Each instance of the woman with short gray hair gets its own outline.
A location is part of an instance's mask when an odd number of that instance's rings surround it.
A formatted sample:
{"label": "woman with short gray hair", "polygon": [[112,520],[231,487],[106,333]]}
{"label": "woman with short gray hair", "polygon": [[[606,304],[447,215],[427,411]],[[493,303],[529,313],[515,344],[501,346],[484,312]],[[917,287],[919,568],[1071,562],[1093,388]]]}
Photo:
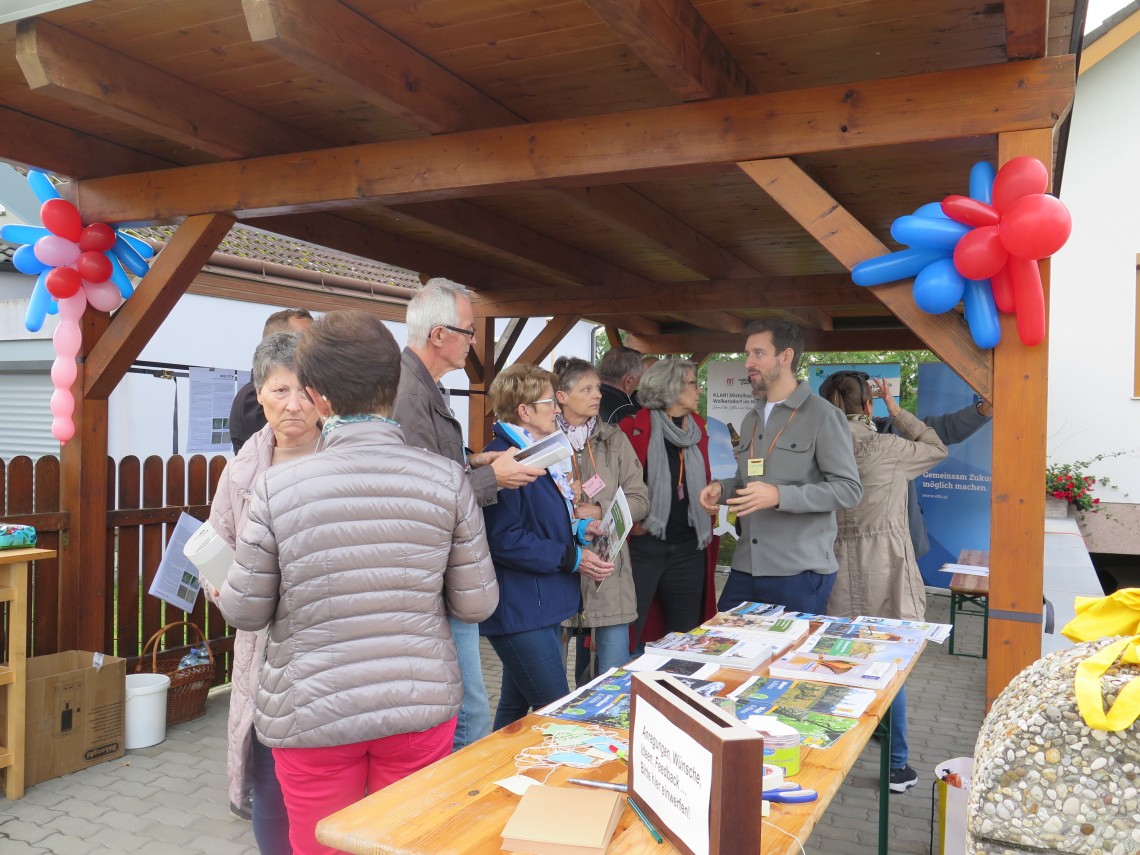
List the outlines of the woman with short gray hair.
{"label": "woman with short gray hair", "polygon": [[[644,408],[618,425],[628,436],[641,463],[649,492],[650,510],[645,520],[632,528],[629,543],[637,601],[634,643],[656,640],[669,631],[687,632],[703,620],[709,548],[715,548],[711,519],[696,500],[710,478],[707,431],[704,420],[697,414],[700,396],[695,363],[678,359],[664,359],[649,368],[641,378],[638,395]],[[664,611],[663,631],[645,625],[654,599]]]}

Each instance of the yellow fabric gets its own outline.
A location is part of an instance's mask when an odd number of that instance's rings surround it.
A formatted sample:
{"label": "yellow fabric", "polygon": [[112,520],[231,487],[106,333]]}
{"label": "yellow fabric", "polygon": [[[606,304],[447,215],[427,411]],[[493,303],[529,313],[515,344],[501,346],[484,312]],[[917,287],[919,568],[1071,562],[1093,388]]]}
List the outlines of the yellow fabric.
{"label": "yellow fabric", "polygon": [[1089,728],[1107,731],[1119,731],[1129,728],[1140,715],[1140,678],[1134,678],[1123,687],[1111,709],[1104,711],[1100,679],[1118,659],[1125,664],[1140,665],[1140,588],[1121,589],[1110,596],[1099,598],[1076,597],[1075,602],[1076,617],[1062,629],[1062,634],[1074,642],[1086,642],[1113,636],[1129,636],[1107,646],[1078,665],[1074,682],[1078,709]]}

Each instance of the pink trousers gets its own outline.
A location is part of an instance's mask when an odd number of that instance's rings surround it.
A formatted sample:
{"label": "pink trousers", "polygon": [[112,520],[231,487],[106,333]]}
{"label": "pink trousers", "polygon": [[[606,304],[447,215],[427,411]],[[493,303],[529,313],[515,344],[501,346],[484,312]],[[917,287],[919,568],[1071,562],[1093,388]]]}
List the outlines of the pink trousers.
{"label": "pink trousers", "polygon": [[451,751],[456,718],[424,731],[396,735],[360,743],[320,748],[272,748],[290,825],[290,841],[295,855],[330,855],[340,851],[316,842],[315,831],[317,823],[326,817],[448,755]]}

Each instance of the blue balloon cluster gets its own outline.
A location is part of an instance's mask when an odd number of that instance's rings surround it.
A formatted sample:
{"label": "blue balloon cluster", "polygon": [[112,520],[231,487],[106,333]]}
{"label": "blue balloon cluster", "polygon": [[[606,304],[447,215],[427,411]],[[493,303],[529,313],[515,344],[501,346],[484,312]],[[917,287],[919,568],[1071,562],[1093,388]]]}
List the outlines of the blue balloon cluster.
{"label": "blue balloon cluster", "polygon": [[[853,281],[859,286],[871,286],[914,277],[913,294],[916,305],[929,314],[940,314],[951,310],[964,300],[966,319],[973,339],[980,348],[993,348],[999,343],[1001,336],[999,317],[989,280],[969,280],[957,272],[953,260],[954,250],[961,238],[971,231],[971,227],[950,219],[943,211],[939,202],[922,205],[913,214],[899,217],[892,223],[891,236],[910,248],[858,263],[852,270]],[[971,168],[969,176],[969,196],[990,205],[996,171],[990,163],[980,161]]]}
{"label": "blue balloon cluster", "polygon": [[[39,239],[52,233],[42,226],[10,224],[0,229],[0,238],[14,244],[23,244],[13,253],[13,264],[18,271],[36,277],[25,318],[25,327],[31,332],[38,332],[42,327],[47,315],[58,314],[58,304],[46,287],[47,274],[55,267],[45,263],[36,256],[34,244]],[[130,298],[134,289],[126,270],[141,278],[149,271],[148,259],[154,255],[153,249],[141,240],[116,229],[114,247],[105,253],[111,262],[111,279],[123,299]],[[29,185],[41,203],[62,198],[46,174],[30,170],[27,176]]]}

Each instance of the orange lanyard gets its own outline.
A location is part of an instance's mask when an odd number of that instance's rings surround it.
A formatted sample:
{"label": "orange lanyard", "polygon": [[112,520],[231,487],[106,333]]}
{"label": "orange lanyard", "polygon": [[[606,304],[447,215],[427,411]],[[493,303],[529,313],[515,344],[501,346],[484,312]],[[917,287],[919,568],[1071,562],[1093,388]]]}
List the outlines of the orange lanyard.
{"label": "orange lanyard", "polygon": [[[576,480],[581,482],[582,478],[578,460],[578,456],[580,452],[572,457],[572,464]],[[597,474],[597,468],[592,450],[592,446],[588,439],[586,440],[585,447],[588,452],[591,461],[592,473]]]}
{"label": "orange lanyard", "polygon": [[679,473],[676,490],[678,500],[684,500],[684,489],[683,484],[685,465],[684,449],[682,448],[679,453],[680,463]]}
{"label": "orange lanyard", "polygon": [[[767,458],[771,455],[773,448],[785,429],[791,424],[798,412],[798,408],[795,408],[785,424],[776,435],[772,441],[767,452]],[[750,441],[750,450],[749,455],[750,459],[755,459],[754,450],[755,431]]]}

